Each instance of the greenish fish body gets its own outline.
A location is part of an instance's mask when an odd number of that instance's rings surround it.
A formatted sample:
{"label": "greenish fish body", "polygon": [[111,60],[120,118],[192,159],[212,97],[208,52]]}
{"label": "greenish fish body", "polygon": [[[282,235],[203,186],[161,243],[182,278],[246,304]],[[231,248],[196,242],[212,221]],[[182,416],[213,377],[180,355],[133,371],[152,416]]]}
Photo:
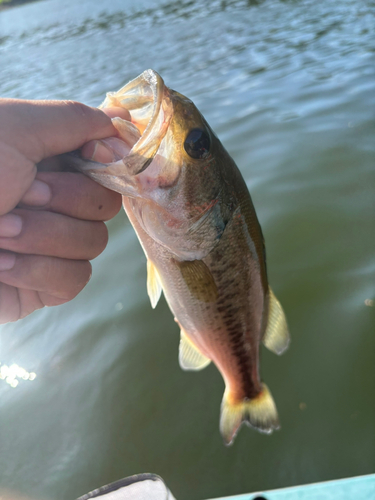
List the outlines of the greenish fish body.
{"label": "greenish fish body", "polygon": [[236,165],[193,103],[182,95],[168,88],[156,72],[148,70],[117,92],[109,93],[101,107],[124,107],[131,113],[131,123],[116,117],[113,122],[121,137],[129,146],[128,152],[117,161],[106,165],[86,161],[79,169],[101,184],[122,194],[124,208],[138,236],[147,258],[148,275],[147,290],[154,308],[162,291],[181,330],[179,361],[184,370],[200,370],[213,361],[222,375],[226,386],[221,409],[220,429],[226,445],[232,442],[243,421],[263,432],[270,433],[279,426],[276,408],[270,392],[261,381],[259,371],[259,352],[261,342],[278,354],[285,350],[290,340],[283,310],[268,285],[263,236],[247,187]]}

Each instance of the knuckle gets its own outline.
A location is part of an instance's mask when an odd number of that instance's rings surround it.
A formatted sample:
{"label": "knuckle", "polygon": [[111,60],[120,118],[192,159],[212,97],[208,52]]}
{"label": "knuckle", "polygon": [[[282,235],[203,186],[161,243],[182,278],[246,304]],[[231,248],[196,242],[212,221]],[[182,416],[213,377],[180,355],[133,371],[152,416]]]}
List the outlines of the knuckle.
{"label": "knuckle", "polygon": [[103,137],[103,127],[105,127],[108,131],[113,128],[111,121],[99,108],[90,107],[80,102],[68,100],[63,103],[65,106],[70,119],[76,119],[78,127],[80,125],[82,136],[86,139],[79,145],[81,146],[86,142],[92,139]]}
{"label": "knuckle", "polygon": [[72,112],[78,116],[79,117],[87,117],[90,111],[90,108],[84,104],[77,101],[71,100],[66,100],[64,101],[63,101],[65,106],[67,107],[68,111]]}

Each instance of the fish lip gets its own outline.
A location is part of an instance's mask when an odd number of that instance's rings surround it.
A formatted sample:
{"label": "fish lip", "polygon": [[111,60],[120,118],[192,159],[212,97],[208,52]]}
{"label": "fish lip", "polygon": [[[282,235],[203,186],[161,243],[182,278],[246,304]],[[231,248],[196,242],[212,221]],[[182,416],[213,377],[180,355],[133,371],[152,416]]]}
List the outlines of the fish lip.
{"label": "fish lip", "polygon": [[[173,112],[173,107],[169,91],[160,75],[152,69],[148,69],[117,92],[107,94],[107,97],[99,107],[101,109],[110,106],[112,98],[118,99],[124,108],[128,109],[132,117],[132,123],[137,124],[137,117],[135,112],[132,116],[132,110],[139,110],[142,114],[142,108],[151,105],[151,115],[145,128],[138,141],[134,144],[129,153],[122,160],[126,167],[130,175],[137,175],[145,170],[149,165],[155,156],[164,137],[166,135]],[[142,106],[142,102],[146,103],[149,102],[146,106]],[[140,104],[137,109],[137,99]]]}
{"label": "fish lip", "polygon": [[138,141],[133,147],[133,150],[136,146],[139,150],[145,142],[149,139],[161,108],[165,85],[163,80],[159,74],[152,69],[148,69],[141,74],[136,80],[143,78],[149,85],[151,89],[154,96],[154,103],[151,117],[147,125],[145,130]]}

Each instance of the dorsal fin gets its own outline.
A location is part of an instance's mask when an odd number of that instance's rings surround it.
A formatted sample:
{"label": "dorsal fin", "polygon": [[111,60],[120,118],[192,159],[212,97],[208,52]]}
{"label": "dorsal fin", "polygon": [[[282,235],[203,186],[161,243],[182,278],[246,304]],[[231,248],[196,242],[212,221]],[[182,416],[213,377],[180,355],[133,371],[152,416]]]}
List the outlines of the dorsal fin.
{"label": "dorsal fin", "polygon": [[281,305],[273,293],[271,288],[269,286],[269,309],[267,327],[263,338],[263,342],[266,347],[278,355],[282,354],[288,347],[290,340],[287,323],[284,312]]}
{"label": "dorsal fin", "polygon": [[147,258],[147,290],[151,303],[152,308],[155,308],[160,298],[162,292],[162,288],[159,274],[154,264]]}
{"label": "dorsal fin", "polygon": [[179,361],[180,367],[184,370],[200,370],[204,368],[209,364],[211,360],[199,351],[199,350],[187,336],[185,332],[181,328],[181,333],[179,349]]}

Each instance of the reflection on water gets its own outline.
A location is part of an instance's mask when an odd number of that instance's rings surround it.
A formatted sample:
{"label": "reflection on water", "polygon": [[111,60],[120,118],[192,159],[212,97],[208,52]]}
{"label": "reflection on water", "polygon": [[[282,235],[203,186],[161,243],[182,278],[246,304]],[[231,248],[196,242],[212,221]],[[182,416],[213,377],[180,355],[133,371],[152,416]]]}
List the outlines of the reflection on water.
{"label": "reflection on water", "polygon": [[35,380],[36,376],[35,372],[28,372],[23,368],[17,365],[18,364],[13,364],[10,366],[0,363],[0,380],[3,380],[13,388],[16,388],[18,385],[20,380],[27,380],[31,381]]}
{"label": "reflection on water", "polygon": [[0,13],[0,94],[9,97],[74,99],[98,106],[107,91],[117,89],[149,67],[161,73],[167,85],[192,98],[235,159],[249,187],[265,234],[270,281],[286,312],[292,336],[290,350],[279,359],[264,350],[261,367],[277,403],[282,429],[269,438],[243,428],[233,448],[224,449],[218,430],[218,411],[224,387],[214,367],[195,374],[181,372],[177,362],[179,332],[163,299],[153,312],[146,293],[146,259],[123,212],[109,223],[110,242],[104,254],[94,261],[92,281],[78,298],[64,306],[42,310],[23,321],[1,328],[0,356],[3,363],[27,367],[28,373],[38,373],[35,385],[15,376],[16,392],[5,383],[0,384],[0,485],[41,498],[71,500],[101,485],[145,470],[160,474],[179,500],[202,499],[374,472],[375,457],[374,352],[374,185],[375,143],[374,139],[375,71],[374,11],[372,1],[204,1],[169,2],[114,0],[105,4],[99,0],[46,0]]}

